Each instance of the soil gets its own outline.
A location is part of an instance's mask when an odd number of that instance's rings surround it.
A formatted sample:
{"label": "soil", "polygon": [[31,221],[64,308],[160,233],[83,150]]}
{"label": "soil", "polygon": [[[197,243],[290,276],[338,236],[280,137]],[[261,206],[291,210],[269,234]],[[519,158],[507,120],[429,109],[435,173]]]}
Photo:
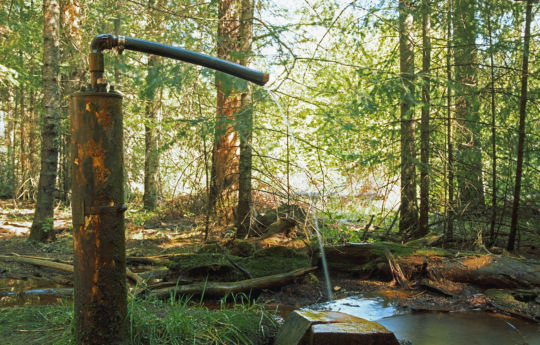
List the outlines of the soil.
{"label": "soil", "polygon": [[[424,285],[419,282],[411,282],[408,288],[399,287],[392,281],[373,280],[347,273],[331,272],[332,290],[333,297],[337,299],[357,294],[377,291],[382,295],[397,301],[402,306],[412,310],[437,311],[493,310],[497,309],[479,289],[471,286],[458,286],[459,290],[466,292],[453,296],[444,295],[444,290]],[[208,242],[204,241],[204,226],[203,219],[169,216],[156,220],[137,221],[136,212],[128,212],[126,217],[127,255],[149,257],[177,253],[194,253],[206,243],[211,242],[216,243],[233,237],[230,229],[214,227],[210,229]],[[71,230],[70,211],[60,208],[55,211],[55,221],[56,241],[49,243],[39,243],[27,241],[34,205],[30,204],[16,204],[12,201],[0,201],[0,256],[11,255],[25,255],[50,258],[63,262],[72,263],[73,252]],[[299,279],[294,283],[270,290],[264,290],[257,296],[257,302],[264,304],[270,309],[277,309],[280,314],[285,316],[291,311],[300,307],[321,302],[327,299],[326,287],[323,273],[319,270]],[[64,286],[70,286],[69,274],[46,268],[12,262],[0,261],[0,279],[36,279],[62,281]],[[295,247],[302,246],[303,241],[290,239],[280,233],[264,239],[263,245],[277,245]],[[140,272],[149,266],[130,267],[135,271]],[[5,288],[0,285],[0,292]],[[305,252],[309,253],[308,247]]]}

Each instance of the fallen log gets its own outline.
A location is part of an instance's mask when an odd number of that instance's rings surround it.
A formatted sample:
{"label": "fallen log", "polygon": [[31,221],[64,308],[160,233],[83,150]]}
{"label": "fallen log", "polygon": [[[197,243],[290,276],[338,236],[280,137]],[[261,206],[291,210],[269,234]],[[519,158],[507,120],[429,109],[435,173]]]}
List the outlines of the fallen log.
{"label": "fallen log", "polygon": [[175,273],[167,268],[161,268],[163,269],[159,269],[147,271],[139,273],[139,276],[146,280],[146,281],[154,279],[164,279],[168,280],[171,276],[178,275],[178,273],[175,274]]}
{"label": "fallen log", "polygon": [[58,263],[71,264],[71,262],[67,261],[65,261],[55,258],[41,257],[25,255],[22,255],[15,252],[12,252],[11,254],[18,257],[23,257],[36,259],[43,260],[58,262]]}
{"label": "fallen log", "polygon": [[[0,256],[0,260],[10,261],[31,264],[37,266],[46,267],[67,272],[73,273],[74,271],[73,265],[51,261],[51,259],[49,258],[26,257],[22,256],[5,256]],[[126,276],[140,286],[144,286],[145,284],[144,280],[136,274],[126,267]]]}
{"label": "fallen log", "polygon": [[312,267],[308,268],[304,268],[285,273],[245,280],[234,282],[203,282],[192,284],[154,290],[148,295],[154,296],[160,299],[164,299],[168,298],[172,295],[191,295],[202,294],[210,296],[224,296],[228,294],[246,292],[254,290],[259,290],[283,285],[288,283],[293,280],[317,269],[317,267]]}
{"label": "fallen log", "polygon": [[330,271],[358,272],[368,274],[376,272],[392,279],[392,273],[384,254],[384,247],[390,249],[408,280],[425,278],[426,275],[455,282],[472,284],[485,288],[523,288],[528,289],[540,286],[540,262],[533,260],[524,260],[507,256],[481,255],[466,255],[457,257],[451,252],[435,248],[431,249],[419,249],[391,243],[384,244],[374,243],[353,243],[345,245],[324,248]]}
{"label": "fallen log", "polygon": [[368,275],[374,271],[378,262],[386,262],[384,251],[385,246],[377,243],[350,243],[345,245],[325,247],[325,254],[329,269],[332,272],[339,271],[353,273],[364,273]]}
{"label": "fallen log", "polygon": [[[501,256],[497,257],[490,255],[476,255],[453,259],[444,259],[440,263],[427,261],[428,263],[427,269],[444,278],[455,282],[472,284],[486,288],[534,288],[540,286],[540,262],[536,261],[528,261]],[[407,261],[405,257],[403,261]]]}
{"label": "fallen log", "polygon": [[[171,261],[164,256],[148,257],[144,257],[128,256],[126,259],[127,263],[132,264],[144,264],[156,266],[167,266],[171,264]],[[174,256],[169,256],[172,257]]]}
{"label": "fallen log", "polygon": [[22,263],[26,263],[38,266],[45,267],[72,273],[74,270],[73,265],[62,263],[51,261],[49,259],[24,257],[20,256],[5,256],[0,256],[0,260],[18,262]]}

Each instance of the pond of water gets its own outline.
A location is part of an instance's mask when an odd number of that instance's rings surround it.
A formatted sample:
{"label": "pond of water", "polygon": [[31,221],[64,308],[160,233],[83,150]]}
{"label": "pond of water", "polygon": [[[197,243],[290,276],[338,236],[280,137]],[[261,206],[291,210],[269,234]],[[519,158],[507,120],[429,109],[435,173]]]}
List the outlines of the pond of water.
{"label": "pond of water", "polygon": [[507,345],[522,344],[535,345],[540,344],[540,325],[504,315],[482,312],[428,313],[411,313],[398,307],[396,303],[389,299],[374,295],[358,295],[339,300],[331,301],[307,307],[307,309],[339,311],[372,321],[377,321],[395,334],[398,339],[407,339],[415,345]]}

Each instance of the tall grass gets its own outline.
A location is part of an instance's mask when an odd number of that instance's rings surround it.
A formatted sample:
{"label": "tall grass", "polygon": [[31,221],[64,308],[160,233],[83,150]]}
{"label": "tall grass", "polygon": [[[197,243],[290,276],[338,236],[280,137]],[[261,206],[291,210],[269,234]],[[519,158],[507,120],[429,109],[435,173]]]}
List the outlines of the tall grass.
{"label": "tall grass", "polygon": [[[251,303],[249,296],[237,295],[229,298],[230,303],[222,302],[218,309],[212,311],[200,302],[196,304],[188,298],[177,299],[173,296],[167,301],[154,300],[130,299],[128,306],[128,317],[129,343],[135,345],[180,344],[248,344],[257,345],[268,344],[277,327],[273,317],[262,305]],[[32,306],[4,309],[0,309],[0,335],[2,344],[52,344],[65,345],[74,344],[72,319],[73,315],[72,304],[61,306]]]}

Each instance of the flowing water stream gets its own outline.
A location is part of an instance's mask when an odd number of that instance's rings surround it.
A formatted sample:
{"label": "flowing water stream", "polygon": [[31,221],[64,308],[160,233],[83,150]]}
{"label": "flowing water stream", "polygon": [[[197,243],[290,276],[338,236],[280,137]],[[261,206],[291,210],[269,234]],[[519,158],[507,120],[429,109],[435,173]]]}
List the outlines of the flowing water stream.
{"label": "flowing water stream", "polygon": [[[310,203],[310,210],[312,217],[313,224],[318,241],[321,254],[321,260],[325,279],[325,283],[327,291],[328,300],[333,300],[332,291],[332,286],[325,254],[323,238],[320,231],[315,207],[314,206],[314,191],[309,186],[308,192]],[[301,154],[293,133],[290,127],[290,124],[287,117],[280,104],[276,94],[271,89],[267,89],[268,93],[271,97],[272,100],[276,105],[287,127],[287,133],[290,135],[293,146],[298,155],[298,163],[301,169],[308,178],[311,175]],[[312,185],[308,183],[308,186]]]}

